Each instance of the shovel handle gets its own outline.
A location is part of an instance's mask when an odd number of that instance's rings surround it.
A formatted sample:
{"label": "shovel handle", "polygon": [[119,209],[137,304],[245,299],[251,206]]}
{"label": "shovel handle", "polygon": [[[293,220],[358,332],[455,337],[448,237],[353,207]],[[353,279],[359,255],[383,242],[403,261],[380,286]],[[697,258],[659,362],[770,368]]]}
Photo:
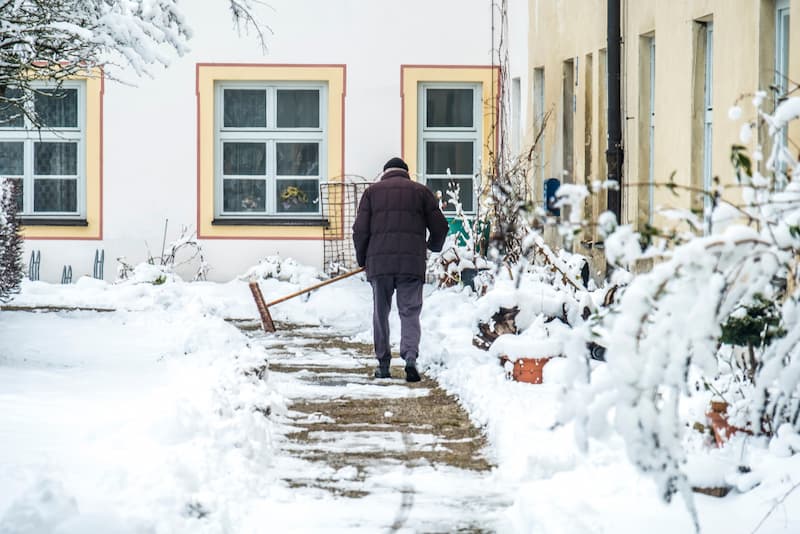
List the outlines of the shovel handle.
{"label": "shovel handle", "polygon": [[262,327],[264,331],[271,332],[275,332],[275,327],[270,314],[264,302],[263,295],[257,281],[254,280],[249,282],[249,286],[253,296],[260,316],[262,321]]}
{"label": "shovel handle", "polygon": [[365,267],[360,268],[319,283],[304,289],[280,298],[270,302],[265,305],[266,308],[285,301],[308,292],[349,277],[362,272],[365,271]]}

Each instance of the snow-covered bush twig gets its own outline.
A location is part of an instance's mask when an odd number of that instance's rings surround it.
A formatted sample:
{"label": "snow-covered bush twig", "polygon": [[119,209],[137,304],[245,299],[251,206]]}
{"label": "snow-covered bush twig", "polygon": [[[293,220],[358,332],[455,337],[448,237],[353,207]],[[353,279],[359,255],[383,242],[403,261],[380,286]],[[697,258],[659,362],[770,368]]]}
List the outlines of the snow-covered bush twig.
{"label": "snow-covered bush twig", "polygon": [[[797,278],[800,255],[800,167],[796,159],[785,160],[780,172],[762,176],[740,146],[733,146],[731,160],[743,201],[739,205],[722,198],[723,188],[701,194],[713,196],[712,212],[703,214],[705,237],[688,232],[658,250],[660,261],[648,272],[635,275],[600,323],[605,333],[607,368],[604,380],[589,385],[591,393],[582,397],[589,405],[570,414],[583,428],[582,433],[600,432],[610,421],[625,440],[629,457],[640,469],[653,475],[665,500],[679,492],[698,525],[691,489],[685,472],[687,424],[680,407],[705,384],[719,383],[726,374],[736,373],[743,378],[732,402],[731,414],[752,433],[769,435],[783,424],[800,430],[800,311]],[[736,318],[766,301],[776,304],[780,312],[763,327],[773,330],[757,333],[747,360],[723,359],[723,342],[741,342],[729,332],[723,337],[723,326],[736,324]],[[640,246],[645,242],[630,226],[610,224],[605,241],[610,263],[627,264],[649,253]],[[774,113],[794,117],[800,116],[800,100],[795,97],[782,102]],[[712,224],[719,211],[733,207],[740,220],[729,221],[726,228]],[[767,124],[783,123],[757,109]],[[771,130],[774,145],[780,143],[780,129]],[[670,180],[667,186],[675,190],[680,187]],[[678,236],[664,232],[659,237]]]}
{"label": "snow-covered bush twig", "polygon": [[[34,82],[45,80],[58,86],[65,80],[76,75],[93,76],[97,67],[104,69],[104,75],[117,80],[116,67],[128,66],[139,76],[152,74],[153,65],[169,65],[171,54],[183,55],[187,51],[192,32],[176,0],[132,0],[123,2],[112,0],[14,0],[0,2],[0,112],[12,119],[26,115],[35,126],[42,126],[33,104],[33,95],[42,90]],[[236,25],[255,28],[261,44],[265,49],[265,32],[270,30],[259,21],[255,8],[258,0],[227,0]]]}

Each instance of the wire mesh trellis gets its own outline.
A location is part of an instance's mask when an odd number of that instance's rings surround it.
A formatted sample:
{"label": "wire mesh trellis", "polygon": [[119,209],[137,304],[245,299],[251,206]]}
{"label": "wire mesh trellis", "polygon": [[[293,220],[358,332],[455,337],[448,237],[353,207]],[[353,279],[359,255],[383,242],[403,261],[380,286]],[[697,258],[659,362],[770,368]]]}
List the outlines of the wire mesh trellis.
{"label": "wire mesh trellis", "polygon": [[358,204],[365,190],[371,184],[362,177],[346,176],[343,181],[320,184],[322,204],[322,214],[328,221],[328,225],[324,230],[324,270],[330,275],[336,275],[358,268],[352,238],[352,227],[356,216]]}

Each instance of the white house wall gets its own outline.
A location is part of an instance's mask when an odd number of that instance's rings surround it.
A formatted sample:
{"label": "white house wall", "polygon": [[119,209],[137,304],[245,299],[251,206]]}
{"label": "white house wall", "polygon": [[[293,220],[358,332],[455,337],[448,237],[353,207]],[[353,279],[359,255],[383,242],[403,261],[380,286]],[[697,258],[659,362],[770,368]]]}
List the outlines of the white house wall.
{"label": "white house wall", "polygon": [[[154,78],[137,79],[126,72],[116,73],[137,85],[132,86],[106,80],[103,104],[103,149],[102,240],[26,240],[26,262],[31,250],[41,250],[41,280],[59,281],[63,265],[72,265],[75,278],[91,273],[96,249],[106,250],[105,279],[114,280],[117,257],[124,256],[133,264],[146,260],[147,246],[155,256],[160,253],[165,221],[169,220],[167,240],[175,239],[182,224],[194,228],[197,218],[197,130],[196,67],[197,63],[346,64],[344,172],[374,180],[385,160],[401,152],[401,114],[400,81],[401,65],[492,65],[491,2],[484,0],[407,0],[399,3],[361,0],[270,0],[260,13],[273,32],[267,36],[268,51],[263,55],[252,30],[238,35],[233,27],[226,0],[205,0],[181,3],[194,34],[188,55],[176,57],[168,69],[154,68]],[[322,267],[323,241],[261,240],[203,240],[212,280],[229,280],[267,255],[277,254]],[[524,70],[528,61],[514,61]]]}

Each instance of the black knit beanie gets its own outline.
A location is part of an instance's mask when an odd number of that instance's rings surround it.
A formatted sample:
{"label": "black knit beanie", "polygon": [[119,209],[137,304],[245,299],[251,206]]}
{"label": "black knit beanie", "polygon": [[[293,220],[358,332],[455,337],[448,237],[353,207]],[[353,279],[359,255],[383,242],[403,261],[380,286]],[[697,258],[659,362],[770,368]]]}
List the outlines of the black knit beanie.
{"label": "black knit beanie", "polygon": [[397,168],[405,170],[407,173],[408,169],[408,165],[404,161],[404,160],[398,157],[394,157],[387,161],[383,168],[384,171],[391,168]]}

